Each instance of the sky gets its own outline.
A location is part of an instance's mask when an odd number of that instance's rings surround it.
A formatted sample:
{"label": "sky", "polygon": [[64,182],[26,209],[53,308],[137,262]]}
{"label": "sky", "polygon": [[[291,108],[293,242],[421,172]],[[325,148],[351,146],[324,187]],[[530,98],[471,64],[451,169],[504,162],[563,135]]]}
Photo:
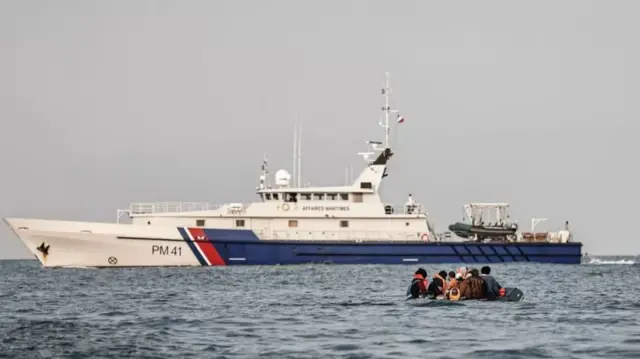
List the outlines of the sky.
{"label": "sky", "polygon": [[[0,0],[0,216],[114,222],[117,208],[127,208],[130,202],[177,201],[243,202],[257,201],[255,191],[263,155],[266,151],[273,174],[278,167],[291,170],[294,123],[303,124],[303,181],[316,185],[343,185],[346,167],[353,166],[356,176],[365,164],[356,153],[367,150],[364,140],[381,139],[379,123],[384,72],[391,72],[392,104],[406,117],[393,136],[395,154],[382,190],[384,200],[403,204],[408,193],[425,206],[438,232],[462,218],[464,204],[472,202],[510,202],[512,215],[526,231],[532,217],[549,218],[536,229],[557,231],[568,219],[576,239],[589,254],[640,255],[640,243],[629,230],[635,227],[635,203],[640,203],[638,157],[640,150],[640,43],[637,1],[294,1],[180,1]],[[0,258],[33,258],[3,222],[0,228]]]}

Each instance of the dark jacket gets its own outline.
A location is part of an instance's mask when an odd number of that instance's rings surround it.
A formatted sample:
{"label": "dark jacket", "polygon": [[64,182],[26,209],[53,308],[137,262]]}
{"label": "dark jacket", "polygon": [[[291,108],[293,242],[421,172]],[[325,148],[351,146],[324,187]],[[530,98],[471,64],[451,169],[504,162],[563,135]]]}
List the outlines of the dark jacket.
{"label": "dark jacket", "polygon": [[427,287],[427,281],[420,275],[415,275],[407,291],[406,296],[413,298],[417,298],[425,295]]}
{"label": "dark jacket", "polygon": [[477,276],[471,276],[460,283],[460,297],[467,299],[477,299],[486,298],[484,287],[485,287],[484,281],[481,277]]}
{"label": "dark jacket", "polygon": [[487,299],[492,300],[497,299],[499,296],[499,291],[501,287],[497,281],[490,275],[481,275],[481,276],[485,283],[485,288]]}
{"label": "dark jacket", "polygon": [[436,297],[437,296],[442,295],[445,293],[440,289],[442,288],[446,288],[442,279],[438,277],[434,277],[429,285],[427,289],[427,293],[428,295]]}

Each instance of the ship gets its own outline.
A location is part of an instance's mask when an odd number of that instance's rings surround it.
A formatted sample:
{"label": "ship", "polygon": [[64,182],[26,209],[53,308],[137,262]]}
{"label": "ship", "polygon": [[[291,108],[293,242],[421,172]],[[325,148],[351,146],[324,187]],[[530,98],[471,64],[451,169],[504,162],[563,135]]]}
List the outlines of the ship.
{"label": "ship", "polygon": [[[470,223],[462,222],[457,222],[449,226],[448,229],[461,238],[468,239],[472,238],[477,241],[492,240],[504,241],[505,240],[514,240],[517,238],[518,224],[510,219],[510,215],[508,211],[510,205],[507,203],[472,203],[464,205],[465,212]],[[491,218],[494,211],[495,213],[495,218]]]}
{"label": "ship", "polygon": [[[394,132],[404,120],[399,111],[391,108],[389,78],[387,73],[382,91],[383,101],[380,123],[384,140],[366,140],[368,151],[358,153],[365,161],[362,171],[354,180],[339,186],[314,186],[302,184],[299,171],[292,176],[286,169],[279,169],[271,178],[267,157],[263,154],[256,190],[257,199],[253,202],[214,204],[205,202],[193,203],[131,203],[128,208],[117,210],[116,222],[100,222],[23,218],[3,218],[10,228],[44,267],[140,267],[257,265],[341,264],[495,263],[530,262],[580,264],[582,243],[555,240],[531,241],[520,239],[494,242],[450,240],[450,233],[436,234],[425,206],[414,200],[410,193],[405,204],[399,206],[383,201],[380,194],[393,153],[389,138],[393,126]],[[122,223],[122,217],[128,217],[130,223]]]}

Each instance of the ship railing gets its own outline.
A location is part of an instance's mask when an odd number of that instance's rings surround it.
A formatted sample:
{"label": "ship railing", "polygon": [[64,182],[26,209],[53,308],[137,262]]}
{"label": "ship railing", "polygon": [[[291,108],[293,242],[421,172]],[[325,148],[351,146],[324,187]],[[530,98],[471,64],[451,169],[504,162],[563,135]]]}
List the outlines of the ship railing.
{"label": "ship railing", "polygon": [[401,206],[390,204],[385,204],[384,206],[385,214],[389,215],[398,214],[410,215],[413,214],[425,214],[423,205],[418,203],[411,204],[406,204]]}
{"label": "ship railing", "polygon": [[155,203],[134,203],[130,204],[129,215],[144,214],[167,213],[196,212],[218,210],[222,205],[212,203],[200,202],[157,202]]}
{"label": "ship railing", "polygon": [[261,231],[257,231],[260,238],[267,239],[292,240],[345,240],[359,242],[364,240],[369,241],[436,241],[439,239],[434,237],[425,230],[424,232],[418,232],[414,231],[410,232],[380,231],[347,231],[343,230],[333,231],[302,231],[280,230],[270,231],[265,230]]}

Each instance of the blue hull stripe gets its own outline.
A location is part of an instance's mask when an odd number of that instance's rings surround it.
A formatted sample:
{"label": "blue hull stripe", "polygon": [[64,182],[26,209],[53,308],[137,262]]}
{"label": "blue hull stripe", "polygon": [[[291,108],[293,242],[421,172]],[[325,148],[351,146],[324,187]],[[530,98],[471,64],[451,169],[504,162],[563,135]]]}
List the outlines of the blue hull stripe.
{"label": "blue hull stripe", "polygon": [[[301,240],[262,240],[249,230],[221,229],[203,229],[205,235],[212,243],[226,264],[231,265],[263,265],[319,263],[352,264],[404,264],[429,263],[502,263],[525,262],[575,264],[582,263],[581,243],[558,244],[535,242],[497,243],[449,242],[384,242],[378,241],[370,242]],[[208,265],[195,244],[191,242],[185,228],[177,228],[202,266]]]}
{"label": "blue hull stripe", "polygon": [[187,244],[190,248],[195,256],[202,266],[206,266],[208,265],[193,242],[189,239],[189,237],[184,228],[178,227],[178,230],[183,238],[183,239]]}

